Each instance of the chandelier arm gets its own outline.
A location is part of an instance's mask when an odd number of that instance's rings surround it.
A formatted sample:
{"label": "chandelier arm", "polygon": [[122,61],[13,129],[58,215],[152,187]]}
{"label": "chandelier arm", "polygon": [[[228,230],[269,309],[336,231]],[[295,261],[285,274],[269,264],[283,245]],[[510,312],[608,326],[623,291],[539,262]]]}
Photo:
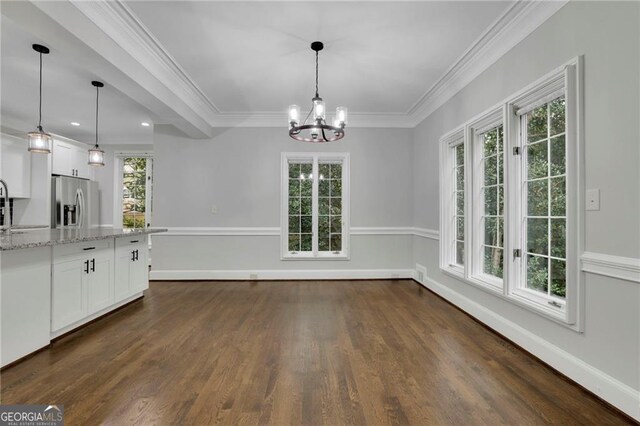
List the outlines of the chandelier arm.
{"label": "chandelier arm", "polygon": [[306,125],[307,124],[307,120],[308,120],[313,110],[313,105],[312,108],[310,110],[303,123],[303,125]]}
{"label": "chandelier arm", "polygon": [[328,142],[327,138],[325,134],[325,130],[326,129],[322,128],[322,135],[325,142]]}

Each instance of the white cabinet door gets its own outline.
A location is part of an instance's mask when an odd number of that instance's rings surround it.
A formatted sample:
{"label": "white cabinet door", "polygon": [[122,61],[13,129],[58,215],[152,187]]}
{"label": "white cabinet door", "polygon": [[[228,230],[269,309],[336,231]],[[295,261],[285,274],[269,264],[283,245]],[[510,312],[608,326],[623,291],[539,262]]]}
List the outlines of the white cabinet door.
{"label": "white cabinet door", "polygon": [[[8,135],[3,134],[0,136],[1,164],[1,168],[0,177],[8,184],[9,194],[12,198],[30,198],[31,194],[31,154],[27,149],[27,141],[23,139]],[[5,194],[0,194],[1,197]]]}
{"label": "white cabinet door", "polygon": [[107,307],[114,303],[114,288],[113,271],[114,265],[112,253],[96,253],[95,257],[89,258],[90,267],[90,271],[87,277],[87,315],[90,315]]}
{"label": "white cabinet door", "polygon": [[133,250],[128,246],[116,248],[115,261],[115,282],[114,286],[115,290],[115,300],[116,302],[124,299],[131,295],[130,286],[130,271],[133,255]]}
{"label": "white cabinet door", "polygon": [[79,177],[89,179],[90,177],[90,167],[88,164],[88,145],[86,148],[73,146],[73,167],[75,170],[76,176]]}
{"label": "white cabinet door", "polygon": [[131,293],[137,293],[142,291],[148,289],[148,247],[145,240],[145,243],[137,245],[134,249],[136,254],[135,261],[132,262],[130,276]]}
{"label": "white cabinet door", "polygon": [[52,295],[52,320],[51,318],[52,331],[58,330],[83,318],[86,314],[86,284],[89,266],[86,259],[72,259],[70,260],[54,263],[53,268]]}
{"label": "white cabinet door", "polygon": [[142,291],[148,288],[148,255],[147,236],[137,236],[126,238],[116,239],[116,284],[115,282],[116,294],[115,301],[117,302]]}
{"label": "white cabinet door", "polygon": [[75,176],[74,157],[74,148],[72,145],[65,142],[54,139],[53,141],[52,164],[52,173],[58,175]]}
{"label": "white cabinet door", "polygon": [[58,175],[70,176],[90,179],[90,169],[88,165],[88,146],[82,145],[78,145],[60,140],[54,138],[53,143],[52,173]]}

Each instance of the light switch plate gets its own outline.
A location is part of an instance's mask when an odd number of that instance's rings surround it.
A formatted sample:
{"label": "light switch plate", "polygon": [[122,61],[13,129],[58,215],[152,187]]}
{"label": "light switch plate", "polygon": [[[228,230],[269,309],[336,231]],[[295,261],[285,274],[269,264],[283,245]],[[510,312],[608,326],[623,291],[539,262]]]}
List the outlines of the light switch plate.
{"label": "light switch plate", "polygon": [[586,191],[586,211],[596,211],[600,210],[600,194],[599,189],[590,189]]}

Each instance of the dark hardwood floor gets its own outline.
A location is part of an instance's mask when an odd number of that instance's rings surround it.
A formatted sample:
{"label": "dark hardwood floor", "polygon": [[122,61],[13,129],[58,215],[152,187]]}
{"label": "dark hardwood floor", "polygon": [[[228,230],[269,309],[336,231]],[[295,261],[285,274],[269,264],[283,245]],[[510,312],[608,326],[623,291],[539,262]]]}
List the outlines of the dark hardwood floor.
{"label": "dark hardwood floor", "polygon": [[3,404],[23,403],[64,404],[67,425],[98,424],[273,424],[277,425],[320,424],[415,424],[493,425],[574,424],[627,424],[631,422],[558,374],[419,285],[405,281],[239,282],[154,282],[143,300],[58,341],[49,348],[1,372],[0,399]]}

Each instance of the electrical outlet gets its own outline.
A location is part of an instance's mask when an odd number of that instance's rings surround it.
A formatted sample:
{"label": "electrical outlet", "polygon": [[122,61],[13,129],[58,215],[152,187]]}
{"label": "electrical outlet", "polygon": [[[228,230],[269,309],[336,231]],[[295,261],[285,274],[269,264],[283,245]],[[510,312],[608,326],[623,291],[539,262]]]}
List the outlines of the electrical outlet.
{"label": "electrical outlet", "polygon": [[211,208],[211,214],[214,215],[218,214],[218,207],[215,205],[214,204]]}
{"label": "electrical outlet", "polygon": [[256,273],[251,273],[249,277],[250,277],[250,280],[257,280],[258,277]]}
{"label": "electrical outlet", "polygon": [[596,211],[600,210],[600,194],[599,189],[590,189],[586,191],[586,211]]}

